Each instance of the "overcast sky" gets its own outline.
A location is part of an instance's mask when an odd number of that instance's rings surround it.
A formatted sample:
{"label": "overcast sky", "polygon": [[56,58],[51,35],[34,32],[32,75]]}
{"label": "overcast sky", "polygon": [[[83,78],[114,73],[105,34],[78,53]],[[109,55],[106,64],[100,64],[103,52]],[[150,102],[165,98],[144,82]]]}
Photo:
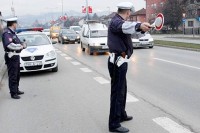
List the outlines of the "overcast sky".
{"label": "overcast sky", "polygon": [[[16,15],[19,16],[30,14],[35,15],[48,12],[61,12],[62,10],[62,0],[4,0],[0,0],[0,11],[2,11],[3,16],[6,16],[11,15],[11,9],[12,1],[13,1],[15,10],[16,11]],[[88,0],[89,6],[90,4],[93,8],[93,12],[104,11],[109,10],[114,11],[117,9],[116,6],[119,2],[122,2],[122,0],[92,0]],[[63,0],[64,10],[74,10],[80,12],[81,12],[81,7],[85,5],[85,1],[87,0]],[[136,10],[138,10],[145,7],[145,1],[143,0],[123,0],[124,1],[128,1],[133,3]]]}

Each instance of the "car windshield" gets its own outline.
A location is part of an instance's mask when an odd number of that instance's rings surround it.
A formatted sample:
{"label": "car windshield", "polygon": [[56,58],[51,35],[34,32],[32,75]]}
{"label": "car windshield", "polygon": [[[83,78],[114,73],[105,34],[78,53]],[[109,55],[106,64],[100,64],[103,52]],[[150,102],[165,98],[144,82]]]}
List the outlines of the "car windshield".
{"label": "car windshield", "polygon": [[50,32],[50,30],[48,29],[44,29],[43,32]]}
{"label": "car windshield", "polygon": [[106,30],[95,30],[91,31],[91,38],[105,37],[107,37],[108,33],[108,31]]}
{"label": "car windshield", "polygon": [[62,33],[65,34],[76,34],[75,31],[71,30],[62,30]]}
{"label": "car windshield", "polygon": [[81,28],[79,27],[73,27],[72,29],[75,31],[81,31]]}
{"label": "car windshield", "polygon": [[59,30],[54,30],[51,32],[55,33],[59,33]]}
{"label": "car windshield", "polygon": [[150,36],[149,32],[144,33],[146,34],[136,33],[131,35],[131,37],[135,39],[139,39],[140,38],[148,35],[149,36]]}
{"label": "car windshield", "polygon": [[27,46],[35,46],[46,45],[50,45],[51,43],[46,35],[40,34],[28,34],[24,35],[18,35],[19,39],[21,40],[19,41],[26,42]]}

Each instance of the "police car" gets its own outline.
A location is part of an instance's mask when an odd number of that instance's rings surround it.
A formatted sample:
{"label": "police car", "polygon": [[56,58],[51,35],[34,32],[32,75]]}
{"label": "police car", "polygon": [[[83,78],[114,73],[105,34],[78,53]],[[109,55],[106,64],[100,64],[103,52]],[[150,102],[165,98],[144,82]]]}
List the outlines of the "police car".
{"label": "police car", "polygon": [[81,45],[82,51],[85,51],[86,47],[88,49],[88,53],[91,55],[95,52],[108,52],[107,39],[108,30],[106,26],[106,25],[99,23],[96,21],[90,20],[92,21],[87,21],[84,25],[83,23],[82,29],[80,33],[81,39]]}
{"label": "police car", "polygon": [[[20,54],[20,72],[27,72],[36,71],[47,70],[49,69],[53,71],[53,72],[57,72],[58,70],[58,68],[57,55],[55,50],[50,39],[49,38],[45,33],[33,31],[28,31],[26,32],[22,32],[18,34],[17,34],[20,40],[25,42],[27,44],[27,48],[23,50],[22,51]],[[57,42],[52,42],[55,43]]]}

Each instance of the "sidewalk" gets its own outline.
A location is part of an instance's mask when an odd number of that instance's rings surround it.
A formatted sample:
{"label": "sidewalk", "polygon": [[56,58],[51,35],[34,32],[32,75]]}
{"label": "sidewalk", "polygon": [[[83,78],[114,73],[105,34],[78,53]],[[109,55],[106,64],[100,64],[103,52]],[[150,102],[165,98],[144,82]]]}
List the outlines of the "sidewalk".
{"label": "sidewalk", "polygon": [[189,35],[177,34],[161,34],[159,35],[153,35],[151,36],[155,39],[153,40],[160,40],[169,41],[178,42],[191,43],[196,44],[200,44],[200,35],[195,35],[193,38],[193,35]]}
{"label": "sidewalk", "polygon": [[0,43],[0,90],[1,88],[1,82],[6,70],[6,68],[4,60],[4,52],[3,47],[1,41]]}

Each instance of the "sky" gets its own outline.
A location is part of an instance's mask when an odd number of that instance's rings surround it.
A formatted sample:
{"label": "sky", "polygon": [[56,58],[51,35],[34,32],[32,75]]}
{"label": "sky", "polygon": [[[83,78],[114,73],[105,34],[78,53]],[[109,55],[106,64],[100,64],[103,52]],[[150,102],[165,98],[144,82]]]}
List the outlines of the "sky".
{"label": "sky", "polygon": [[[53,12],[62,12],[62,0],[0,0],[0,11],[1,11],[3,16],[9,16],[13,13],[11,11],[12,1],[13,1],[14,5],[15,13],[16,11],[16,16],[21,16],[30,14],[32,15],[36,15],[44,13]],[[106,11],[115,11],[117,10],[116,5],[121,2],[123,1],[121,0],[88,0],[88,4],[92,6],[93,8],[93,12]],[[63,0],[63,3],[64,11],[67,10],[72,10],[76,11],[81,12],[82,6],[84,6],[86,4],[86,0]],[[145,1],[143,0],[122,0],[124,1],[128,1],[133,3],[136,10],[136,11],[145,7]]]}

